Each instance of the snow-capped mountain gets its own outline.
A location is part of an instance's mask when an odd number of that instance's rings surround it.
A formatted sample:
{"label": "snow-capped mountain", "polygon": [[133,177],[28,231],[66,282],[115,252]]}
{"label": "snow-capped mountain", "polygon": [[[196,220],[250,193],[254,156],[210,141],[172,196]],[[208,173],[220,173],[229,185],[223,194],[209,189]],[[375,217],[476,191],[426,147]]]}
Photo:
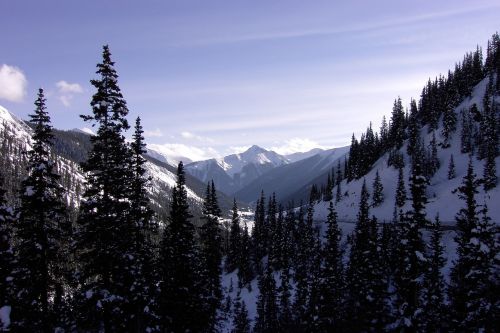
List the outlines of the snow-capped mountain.
{"label": "snow-capped mountain", "polygon": [[147,155],[148,155],[158,160],[169,164],[176,167],[181,160],[184,165],[194,162],[191,159],[183,155],[178,152],[171,149],[164,148],[162,145],[152,144],[147,146]]}
{"label": "snow-capped mountain", "polygon": [[[313,156],[277,167],[258,178],[240,189],[235,195],[237,199],[247,202],[255,201],[259,197],[261,190],[268,194],[276,192],[280,201],[285,202],[287,198],[295,199],[291,197],[319,177],[324,182],[327,178],[327,173],[331,171],[332,167],[336,167],[339,160],[343,163],[344,158],[350,147],[340,147],[327,150],[322,150]],[[303,198],[295,198],[297,202]]]}
{"label": "snow-capped mountain", "polygon": [[232,154],[222,158],[205,160],[188,164],[186,167],[187,172],[204,182],[214,180],[215,185],[223,192],[230,195],[234,193],[260,176],[277,167],[290,163],[287,158],[272,151],[267,150],[255,145],[254,145],[244,152],[239,154]]}
{"label": "snow-capped mountain", "polygon": [[[3,176],[6,180],[7,193],[10,200],[15,202],[17,195],[17,185],[24,176],[24,166],[26,162],[26,158],[22,151],[29,150],[31,143],[31,128],[23,121],[18,119],[5,108],[0,106],[0,145],[1,149],[0,164]],[[77,206],[83,193],[84,177],[79,167],[79,163],[85,160],[87,153],[91,146],[88,133],[80,130],[63,131],[54,129],[55,142],[54,149],[58,173],[62,175],[63,186],[68,189],[67,201],[69,205]],[[168,211],[171,189],[176,183],[176,167],[165,161],[159,160],[148,153],[146,166],[147,174],[152,180],[149,188],[155,210],[160,213],[164,213]],[[196,216],[201,207],[205,189],[205,185],[194,177],[187,175],[186,179],[188,196]],[[229,211],[232,202],[221,193],[219,193],[220,204],[224,211]]]}
{"label": "snow-capped mountain", "polygon": [[315,148],[305,152],[298,152],[286,155],[285,156],[290,163],[292,163],[308,158],[320,153],[324,152],[326,150],[319,148]]}

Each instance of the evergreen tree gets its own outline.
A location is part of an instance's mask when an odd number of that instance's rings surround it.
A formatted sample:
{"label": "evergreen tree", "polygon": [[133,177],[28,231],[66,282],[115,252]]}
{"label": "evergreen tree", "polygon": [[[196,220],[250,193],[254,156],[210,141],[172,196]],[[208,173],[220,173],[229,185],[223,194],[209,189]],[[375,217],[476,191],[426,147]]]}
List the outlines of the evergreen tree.
{"label": "evergreen tree", "polygon": [[448,179],[450,180],[456,177],[455,165],[454,161],[453,154],[451,154],[450,159],[449,165],[448,168]]}
{"label": "evergreen tree", "polygon": [[248,316],[248,313],[245,302],[241,298],[241,294],[239,290],[234,304],[233,325],[232,333],[251,333],[251,327],[250,320]]}
{"label": "evergreen tree", "polygon": [[444,140],[442,147],[446,148],[450,147],[450,142],[452,134],[455,132],[457,119],[453,104],[450,100],[449,97],[444,109],[443,120],[442,119],[443,125],[442,133]]}
{"label": "evergreen tree", "polygon": [[336,196],[336,203],[340,202],[340,201],[342,198],[342,193],[341,184],[343,177],[342,178],[342,173],[340,167],[340,158],[338,161],[337,172],[336,185],[337,189]]}
{"label": "evergreen tree", "polygon": [[244,221],[244,227],[242,231],[241,240],[240,252],[238,266],[237,264],[238,271],[238,275],[239,283],[240,287],[250,283],[252,278],[251,251],[251,242],[246,221]]}
{"label": "evergreen tree", "polygon": [[207,328],[208,314],[204,306],[203,296],[208,292],[208,288],[202,289],[201,284],[205,281],[200,281],[201,267],[199,260],[199,252],[196,246],[194,237],[195,231],[191,220],[192,216],[189,210],[187,199],[187,191],[185,185],[185,173],[183,163],[180,162],[177,169],[177,182],[172,192],[172,200],[169,222],[164,231],[160,252],[160,258],[158,264],[160,271],[160,287],[159,312],[162,322],[163,331],[170,332],[201,331]]}
{"label": "evergreen tree", "polygon": [[329,171],[327,178],[327,183],[324,196],[323,197],[323,201],[325,201],[327,202],[332,200],[333,198],[333,188],[335,184],[335,171],[333,167],[331,174]]}
{"label": "evergreen tree", "polygon": [[390,124],[389,137],[391,141],[394,145],[394,147],[399,148],[401,147],[405,138],[405,118],[404,111],[401,98],[397,97],[399,98],[394,101],[394,104]]}
{"label": "evergreen tree", "polygon": [[261,191],[260,199],[257,200],[255,213],[254,218],[254,226],[252,230],[252,241],[253,245],[254,259],[255,266],[260,272],[261,268],[261,264],[260,261],[265,254],[267,250],[268,230],[268,226],[266,225],[265,210],[265,198],[264,193],[265,192]]}
{"label": "evergreen tree", "polygon": [[430,176],[434,175],[437,170],[439,169],[440,165],[440,164],[437,151],[437,143],[435,135],[435,132],[433,132],[432,138],[430,142],[430,149],[429,170],[429,174]]}
{"label": "evergreen tree", "polygon": [[221,267],[222,253],[221,234],[219,226],[219,220],[221,213],[218,203],[213,180],[207,187],[206,195],[203,207],[203,214],[202,218],[205,221],[200,230],[201,252],[201,257],[203,261],[204,274],[204,289],[206,293],[207,308],[206,313],[209,317],[209,330],[214,332],[216,321],[216,314],[217,310],[220,306],[222,299],[221,278],[222,272]]}
{"label": "evergreen tree", "polygon": [[484,122],[484,126],[482,127],[483,133],[483,141],[486,158],[483,173],[483,185],[486,192],[497,186],[498,179],[496,172],[496,162],[495,160],[499,153],[499,120],[497,119],[496,108],[496,104],[492,101],[491,105],[485,109]]}
{"label": "evergreen tree", "polygon": [[60,176],[55,173],[55,163],[51,158],[51,148],[53,144],[53,136],[49,113],[46,110],[43,90],[39,88],[35,113],[30,116],[30,122],[34,125],[32,149],[28,153],[27,178],[22,181],[18,214],[16,254],[18,260],[16,272],[14,279],[16,287],[16,303],[12,313],[13,326],[19,331],[52,331],[57,327],[66,327],[64,316],[65,284],[68,277],[65,264],[67,259],[70,227],[63,199],[63,189],[59,182]]}
{"label": "evergreen tree", "polygon": [[231,272],[236,269],[240,260],[240,256],[242,255],[241,251],[242,241],[241,243],[242,234],[240,225],[240,221],[236,199],[234,198],[233,204],[231,225],[230,228],[230,236],[229,251],[227,255],[226,262],[226,271]]}
{"label": "evergreen tree", "polygon": [[406,189],[404,179],[403,168],[399,168],[398,171],[398,179],[396,192],[396,196],[395,200],[396,206],[400,208],[404,206],[406,202]]}
{"label": "evergreen tree", "polygon": [[149,309],[155,307],[153,303],[155,292],[156,276],[154,259],[156,252],[155,238],[157,234],[158,227],[153,217],[154,213],[150,206],[150,200],[148,195],[147,187],[152,178],[146,176],[146,171],[145,167],[146,161],[143,156],[146,152],[141,122],[139,116],[136,120],[135,129],[133,136],[133,140],[130,146],[132,151],[132,176],[130,200],[131,205],[130,218],[132,222],[132,229],[134,240],[134,247],[129,250],[131,260],[131,264],[134,269],[132,272],[133,284],[132,290],[133,294],[132,304],[134,304],[136,309],[132,319],[134,331],[139,332],[143,331],[148,327],[153,325],[153,318],[150,313]]}
{"label": "evergreen tree", "polygon": [[377,169],[375,178],[373,184],[373,189],[372,204],[374,207],[378,206],[383,203],[384,200],[383,187],[380,176],[378,171]]}
{"label": "evergreen tree", "polygon": [[[14,223],[16,223],[13,209],[7,205],[5,198],[5,191],[3,188],[3,178],[0,174],[0,307],[1,311],[7,311],[12,308],[14,300],[14,268],[16,263],[13,248],[13,229]],[[8,327],[11,323],[3,322],[0,318],[0,331],[8,331]]]}
{"label": "evergreen tree", "polygon": [[408,129],[408,141],[407,152],[409,156],[413,156],[415,150],[420,139],[420,131],[421,127],[420,120],[418,117],[418,111],[416,101],[412,99],[410,103],[410,111]]}
{"label": "evergreen tree", "polygon": [[352,238],[349,259],[349,266],[347,272],[347,288],[348,292],[346,300],[347,320],[347,331],[362,332],[380,332],[386,324],[384,319],[387,312],[387,308],[383,291],[386,286],[384,285],[378,250],[377,229],[376,220],[369,218],[369,197],[365,180],[362,185],[360,202],[356,225]]}
{"label": "evergreen tree", "polygon": [[328,210],[327,222],[326,243],[323,252],[324,263],[322,267],[320,293],[321,297],[319,306],[320,330],[323,332],[329,332],[340,331],[344,320],[344,290],[345,282],[344,277],[343,256],[343,252],[340,245],[342,235],[337,222],[337,214],[331,201]]}
{"label": "evergreen tree", "polygon": [[289,269],[285,268],[280,274],[281,284],[279,288],[279,325],[280,329],[284,332],[290,331],[292,328],[293,318],[291,304],[291,297],[290,276]]}
{"label": "evergreen tree", "polygon": [[424,271],[424,245],[421,233],[419,229],[426,225],[425,209],[426,199],[425,192],[427,180],[423,175],[420,159],[415,158],[412,163],[412,174],[410,178],[410,188],[412,195],[412,210],[401,217],[398,226],[398,234],[399,240],[396,252],[397,268],[395,272],[394,280],[396,288],[396,303],[397,307],[396,322],[392,325],[401,330],[414,331],[418,329],[419,321],[419,316],[421,312],[421,305],[419,301],[419,295],[421,288],[421,278]]}
{"label": "evergreen tree", "polygon": [[99,78],[90,82],[97,89],[91,100],[92,114],[80,116],[98,127],[96,134],[90,138],[92,145],[87,161],[82,164],[87,186],[81,201],[76,245],[80,267],[78,275],[81,288],[78,297],[78,325],[84,329],[114,331],[131,327],[130,319],[135,312],[130,291],[134,283],[134,264],[130,254],[137,229],[135,223],[131,218],[130,190],[133,177],[131,165],[132,153],[125,141],[124,132],[130,128],[126,118],[128,111],[126,103],[117,84],[117,75],[108,46],[103,46],[103,62],[97,65]]}
{"label": "evergreen tree", "polygon": [[438,215],[431,227],[432,232],[428,248],[428,252],[426,256],[425,269],[423,281],[422,301],[422,322],[421,327],[424,332],[439,332],[443,331],[446,324],[446,317],[447,313],[445,307],[444,299],[445,295],[445,285],[444,278],[441,272],[446,262],[444,255],[444,248],[441,242],[442,237],[441,226]]}
{"label": "evergreen tree", "polygon": [[278,308],[277,303],[277,297],[275,281],[270,267],[269,264],[259,279],[259,296],[257,302],[257,316],[254,328],[254,333],[273,333],[279,331]]}
{"label": "evergreen tree", "polygon": [[[488,216],[486,206],[481,212],[475,198],[479,184],[473,171],[472,161],[469,161],[468,169],[461,186],[457,189],[461,200],[465,200],[465,207],[460,210],[456,216],[457,230],[457,236],[455,240],[458,246],[457,250],[458,258],[450,274],[451,278],[449,292],[451,303],[454,330],[459,331],[467,330],[493,332],[498,322],[498,313],[496,309],[499,303],[498,294],[493,291],[498,289],[498,281],[495,276],[498,272],[498,263],[495,258],[498,252],[498,246],[495,240],[495,233],[491,220]],[[478,217],[482,212],[482,218]]]}
{"label": "evergreen tree", "polygon": [[475,104],[474,104],[469,111],[464,109],[461,113],[462,126],[461,133],[461,153],[473,153],[473,137],[474,133],[473,120],[471,114],[474,113],[479,113]]}

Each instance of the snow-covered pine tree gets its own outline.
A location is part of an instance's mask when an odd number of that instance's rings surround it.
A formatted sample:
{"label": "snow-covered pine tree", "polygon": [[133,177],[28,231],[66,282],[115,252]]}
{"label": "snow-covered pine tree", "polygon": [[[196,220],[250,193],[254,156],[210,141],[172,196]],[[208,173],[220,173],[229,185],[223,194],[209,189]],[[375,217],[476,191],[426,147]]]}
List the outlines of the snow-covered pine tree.
{"label": "snow-covered pine tree", "polygon": [[341,240],[342,234],[337,222],[337,214],[334,208],[333,202],[330,201],[328,211],[327,222],[326,241],[322,253],[324,260],[321,273],[320,297],[319,308],[320,325],[321,332],[333,332],[341,330],[345,314],[344,303],[345,281],[344,277],[343,254],[341,247]]}
{"label": "snow-covered pine tree", "polygon": [[208,332],[215,331],[216,322],[217,320],[216,315],[222,300],[222,294],[221,279],[222,271],[221,267],[222,253],[221,232],[219,224],[221,213],[218,203],[215,186],[213,181],[207,185],[207,190],[202,213],[204,222],[200,230],[201,252],[202,263],[204,272],[203,277],[205,281],[203,281],[203,288],[206,293],[206,307],[205,314],[209,316],[209,323]]}
{"label": "snow-covered pine tree", "polygon": [[52,331],[57,327],[63,327],[67,324],[64,312],[66,292],[65,287],[68,276],[67,265],[70,227],[63,196],[64,190],[59,182],[60,176],[55,173],[55,162],[51,157],[51,148],[53,144],[52,127],[50,123],[50,117],[46,109],[43,89],[39,89],[37,98],[35,102],[36,108],[34,114],[30,115],[30,122],[34,125],[32,149],[28,153],[27,178],[22,181],[20,196],[21,205],[18,210],[19,217],[16,229],[16,249],[17,265],[14,279],[16,291],[16,298],[12,313],[12,324],[16,331]]}
{"label": "snow-covered pine tree", "polygon": [[165,228],[160,250],[160,255],[158,266],[160,273],[159,313],[161,320],[162,331],[171,332],[202,331],[206,329],[209,319],[205,307],[205,299],[208,289],[202,289],[203,282],[199,278],[202,274],[202,266],[200,262],[199,251],[195,243],[195,231],[187,200],[187,192],[185,184],[185,173],[183,163],[180,162],[177,169],[177,182],[172,192],[172,200],[169,221]]}
{"label": "snow-covered pine tree", "polygon": [[97,65],[98,79],[91,80],[91,84],[97,89],[91,100],[92,114],[80,116],[97,128],[96,135],[91,137],[92,148],[88,155],[88,159],[82,165],[86,180],[86,188],[81,201],[76,246],[80,266],[77,274],[81,288],[78,297],[78,324],[81,329],[114,331],[127,329],[131,326],[130,319],[135,311],[130,290],[134,282],[134,270],[129,253],[134,246],[135,225],[130,216],[131,208],[130,195],[131,183],[133,178],[131,164],[132,152],[125,140],[124,132],[130,128],[127,119],[128,109],[117,82],[118,76],[114,67],[109,48],[106,44],[103,48],[102,62]]}
{"label": "snow-covered pine tree", "polygon": [[155,306],[154,302],[156,289],[157,276],[154,262],[157,248],[155,239],[157,238],[158,226],[154,218],[154,213],[150,206],[150,202],[147,187],[152,178],[146,176],[146,171],[145,167],[146,161],[143,156],[146,152],[141,121],[137,116],[134,129],[133,140],[130,145],[132,152],[131,166],[132,170],[132,177],[130,199],[131,206],[130,215],[134,240],[134,246],[129,249],[129,257],[131,267],[133,267],[132,275],[133,281],[131,290],[133,295],[132,301],[135,307],[135,311],[132,309],[131,322],[134,332],[142,332],[148,327],[154,326],[154,320],[151,311]]}
{"label": "snow-covered pine tree", "polygon": [[268,234],[268,226],[266,225],[265,210],[265,198],[263,190],[260,197],[257,202],[256,207],[254,218],[254,226],[252,230],[252,244],[254,265],[258,271],[262,271],[261,266],[261,262],[262,257],[266,254]]}
{"label": "snow-covered pine tree", "polygon": [[279,317],[278,315],[280,329],[284,332],[290,331],[293,326],[293,319],[291,299],[290,273],[289,268],[286,268],[281,271],[280,278],[281,282],[278,293]]}
{"label": "snow-covered pine tree", "polygon": [[[16,223],[13,209],[7,205],[5,198],[5,191],[3,188],[3,178],[0,174],[0,308],[2,312],[6,313],[12,310],[15,290],[14,289],[14,277],[13,275],[16,263],[13,248],[13,238],[12,240],[14,223]],[[11,322],[3,322],[0,317],[0,331],[8,331]]]}
{"label": "snow-covered pine tree", "polygon": [[408,139],[407,152],[409,156],[412,156],[415,150],[420,139],[420,133],[421,125],[420,120],[418,116],[418,111],[416,102],[413,98],[410,103],[410,111],[408,125]]}
{"label": "snow-covered pine tree", "polygon": [[391,325],[396,329],[415,331],[419,324],[419,316],[421,309],[419,299],[419,295],[421,287],[421,278],[424,271],[424,245],[420,229],[426,225],[426,220],[425,205],[427,201],[425,193],[427,180],[423,173],[421,161],[422,148],[420,144],[412,161],[412,173],[410,179],[410,190],[412,194],[412,210],[401,216],[398,225],[398,242],[396,250],[396,268],[394,276],[394,280],[396,289],[396,306],[397,306],[395,322]]}
{"label": "snow-covered pine tree", "polygon": [[435,134],[435,132],[433,132],[431,140],[429,146],[430,153],[430,157],[428,159],[428,172],[429,178],[435,174],[439,168],[440,166],[440,162],[438,156],[437,146],[437,142]]}
{"label": "snow-covered pine tree", "polygon": [[372,207],[376,207],[383,203],[384,199],[383,186],[378,170],[377,169],[375,178],[373,184]]}
{"label": "snow-covered pine tree", "polygon": [[271,333],[278,332],[279,330],[278,310],[276,286],[273,274],[270,265],[266,265],[264,272],[259,278],[259,291],[260,291],[257,302],[257,315],[254,330],[255,333]]}
{"label": "snow-covered pine tree", "polygon": [[399,96],[394,102],[393,109],[391,117],[389,133],[389,140],[393,143],[394,147],[399,148],[401,147],[405,138],[405,116],[401,98]]}
{"label": "snow-covered pine tree", "polygon": [[444,331],[447,324],[447,312],[445,306],[445,283],[442,270],[446,262],[444,255],[444,248],[441,242],[442,234],[440,221],[437,215],[434,222],[431,226],[431,236],[428,246],[428,250],[426,254],[425,270],[422,285],[423,289],[421,302],[422,306],[421,327],[424,332],[440,332]]}
{"label": "snow-covered pine tree", "polygon": [[452,134],[455,132],[456,128],[457,118],[454,110],[454,106],[453,97],[447,96],[445,107],[443,111],[443,117],[442,121],[443,125],[441,134],[443,135],[444,139],[442,145],[443,148],[449,148]]}
{"label": "snow-covered pine tree", "polygon": [[455,165],[454,160],[453,154],[451,154],[449,163],[448,168],[448,179],[450,180],[456,177]]}
{"label": "snow-covered pine tree", "polygon": [[337,188],[335,202],[338,203],[342,198],[342,194],[341,183],[343,179],[342,174],[342,172],[340,166],[340,158],[338,161],[337,168],[336,187]]}
{"label": "snow-covered pine tree", "polygon": [[230,228],[230,234],[229,251],[227,255],[226,260],[225,268],[227,272],[231,272],[236,269],[241,255],[241,248],[242,244],[241,241],[242,233],[240,223],[240,219],[236,200],[234,197],[233,203],[232,214],[232,218]]}
{"label": "snow-covered pine tree", "polygon": [[352,236],[350,253],[349,258],[349,265],[346,274],[347,291],[346,302],[346,327],[347,331],[363,332],[377,332],[382,331],[386,324],[385,319],[387,312],[386,300],[383,294],[383,289],[386,288],[383,278],[383,273],[381,269],[378,249],[377,224],[376,219],[369,219],[369,194],[366,185],[366,181],[363,181],[361,192],[359,208],[356,225]]}
{"label": "snow-covered pine tree", "polygon": [[398,171],[398,178],[396,191],[395,200],[396,206],[400,208],[404,206],[406,202],[406,190],[404,178],[403,168],[399,168]]}
{"label": "snow-covered pine tree", "polygon": [[233,333],[251,333],[251,325],[250,320],[248,316],[248,311],[246,307],[246,303],[241,298],[241,290],[239,290],[236,298],[234,303],[233,318],[233,329],[230,331]]}
{"label": "snow-covered pine tree", "polygon": [[495,232],[491,220],[487,214],[487,208],[479,209],[475,196],[478,192],[479,182],[476,178],[471,161],[469,161],[469,165],[461,186],[457,189],[460,199],[465,200],[465,207],[461,209],[456,216],[457,228],[457,235],[455,239],[458,246],[457,250],[458,258],[450,274],[451,279],[449,290],[449,296],[451,303],[453,329],[457,331],[467,330],[493,332],[498,324],[498,316],[497,307],[499,303],[498,294],[493,291],[498,290],[498,259],[494,259],[498,254],[498,245],[495,239]]}
{"label": "snow-covered pine tree", "polygon": [[[485,163],[483,171],[483,185],[486,192],[497,186],[498,179],[496,172],[496,162],[495,160],[499,153],[499,123],[497,113],[496,111],[497,105],[493,99],[488,98],[485,103],[483,119],[484,124],[481,129],[483,134],[482,143],[484,147]],[[494,84],[490,81],[491,86]]]}

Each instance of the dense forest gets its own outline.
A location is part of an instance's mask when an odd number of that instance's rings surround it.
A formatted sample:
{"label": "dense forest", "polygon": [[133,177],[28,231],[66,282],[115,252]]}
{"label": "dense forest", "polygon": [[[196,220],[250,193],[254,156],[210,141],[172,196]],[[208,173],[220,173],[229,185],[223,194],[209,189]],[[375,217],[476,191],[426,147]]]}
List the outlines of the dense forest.
{"label": "dense forest", "polygon": [[[87,156],[71,156],[81,161],[80,165],[70,165],[67,175],[59,170],[54,144],[69,157],[73,153],[55,139],[43,89],[39,90],[30,122],[32,130],[31,147],[25,151],[14,147],[8,129],[2,132],[1,150],[28,167],[4,178],[9,181],[0,185],[0,330],[16,332],[237,332],[493,332],[500,326],[500,284],[498,222],[493,220],[477,197],[480,188],[487,192],[496,188],[498,181],[496,159],[499,155],[500,36],[496,33],[489,42],[485,58],[480,48],[469,54],[446,75],[427,82],[418,101],[410,101],[410,110],[404,110],[401,99],[396,99],[390,121],[383,119],[379,134],[369,127],[358,141],[353,134],[349,156],[330,173],[325,185],[312,188],[309,203],[282,207],[274,193],[268,197],[263,192],[256,202],[253,225],[241,220],[236,199],[233,204],[231,224],[221,225],[222,212],[214,182],[207,183],[201,218],[194,218],[188,200],[185,169],[181,161],[177,168],[177,182],[169,199],[169,214],[160,217],[152,210],[145,168],[145,142],[140,117],[134,121],[132,142],[125,141],[125,132],[130,128],[127,104],[121,92],[109,47],[103,46],[102,61],[97,66],[97,79],[90,81],[96,90],[91,101],[91,113],[80,116],[96,128],[96,134],[91,136]],[[428,218],[425,207],[428,200],[425,189],[430,178],[441,166],[436,156],[437,140],[425,146],[420,136],[424,128],[431,133],[440,129],[446,139],[460,127],[461,152],[469,154],[471,162],[456,194],[464,204],[456,212],[456,260],[448,278],[443,273],[445,253],[439,216]],[[335,206],[342,198],[341,182],[362,179],[380,157],[388,152],[390,165],[401,170],[405,163],[411,163],[411,173],[406,179],[400,171],[393,222],[381,224],[369,211],[384,201],[382,183],[379,176],[371,185],[363,181],[354,230],[344,242]],[[482,80],[489,80],[482,105],[463,111],[457,120],[455,109]],[[256,316],[251,318],[242,294],[252,292],[252,281],[257,281]],[[315,202],[328,201],[328,218],[323,226],[314,220]],[[71,176],[71,168],[81,168],[85,179],[82,189]],[[472,167],[472,159],[484,161],[484,172],[478,177]],[[223,289],[223,279],[235,272],[237,281]],[[447,166],[450,177],[454,178],[454,162],[452,158]],[[408,161],[399,150],[406,141]],[[405,200],[411,200],[411,210],[401,209]],[[445,139],[440,148],[448,147]],[[237,298],[229,297],[236,290]]]}

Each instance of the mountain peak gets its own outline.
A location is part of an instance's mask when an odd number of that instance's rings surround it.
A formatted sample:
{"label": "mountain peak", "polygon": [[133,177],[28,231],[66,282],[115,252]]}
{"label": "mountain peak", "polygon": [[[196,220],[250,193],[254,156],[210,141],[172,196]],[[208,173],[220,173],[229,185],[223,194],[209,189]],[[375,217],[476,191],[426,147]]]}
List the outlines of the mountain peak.
{"label": "mountain peak", "polygon": [[251,147],[247,149],[244,153],[258,153],[267,152],[267,150],[261,147],[256,145],[252,145]]}

